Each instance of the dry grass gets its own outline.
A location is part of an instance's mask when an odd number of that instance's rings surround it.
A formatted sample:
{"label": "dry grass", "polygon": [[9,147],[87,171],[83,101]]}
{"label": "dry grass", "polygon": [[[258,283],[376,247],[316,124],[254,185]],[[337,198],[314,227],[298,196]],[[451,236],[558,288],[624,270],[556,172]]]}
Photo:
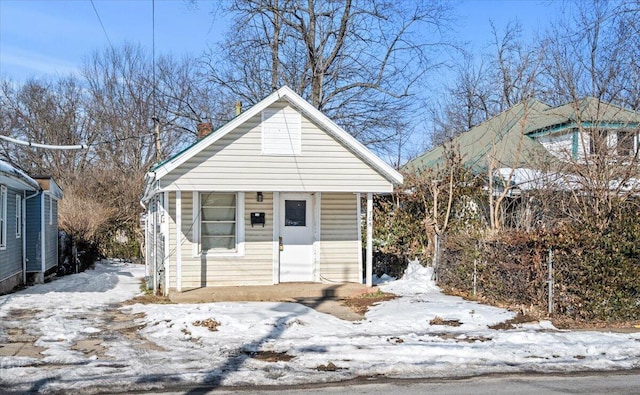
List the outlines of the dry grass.
{"label": "dry grass", "polygon": [[353,311],[358,314],[363,315],[368,311],[369,307],[381,302],[395,299],[397,296],[394,294],[382,292],[379,288],[376,292],[360,294],[360,295],[350,297],[342,301],[342,304],[348,307]]}

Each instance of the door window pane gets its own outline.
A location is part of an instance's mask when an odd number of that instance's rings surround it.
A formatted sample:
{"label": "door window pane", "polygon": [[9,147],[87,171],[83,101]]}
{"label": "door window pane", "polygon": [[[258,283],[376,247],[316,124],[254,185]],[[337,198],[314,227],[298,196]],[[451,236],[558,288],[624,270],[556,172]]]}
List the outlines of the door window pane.
{"label": "door window pane", "polygon": [[285,226],[306,226],[306,200],[285,200]]}

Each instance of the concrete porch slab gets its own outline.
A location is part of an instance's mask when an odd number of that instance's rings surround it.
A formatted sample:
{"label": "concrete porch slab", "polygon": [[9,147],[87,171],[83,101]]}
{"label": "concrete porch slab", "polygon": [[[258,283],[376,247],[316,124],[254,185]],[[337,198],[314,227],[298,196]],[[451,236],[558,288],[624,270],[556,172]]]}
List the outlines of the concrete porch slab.
{"label": "concrete porch slab", "polygon": [[185,290],[181,292],[171,289],[169,293],[169,299],[175,303],[200,303],[246,301],[287,302],[299,303],[314,309],[320,312],[333,315],[341,319],[353,321],[364,318],[339,302],[342,300],[354,296],[377,291],[375,287],[371,288],[361,284],[352,283],[334,284],[312,283],[283,283],[274,285],[258,286],[230,286],[208,287]]}

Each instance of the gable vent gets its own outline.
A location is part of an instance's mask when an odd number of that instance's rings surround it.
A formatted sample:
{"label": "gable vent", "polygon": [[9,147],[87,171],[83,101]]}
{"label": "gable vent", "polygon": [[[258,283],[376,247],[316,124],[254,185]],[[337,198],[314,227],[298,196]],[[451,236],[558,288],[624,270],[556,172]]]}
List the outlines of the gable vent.
{"label": "gable vent", "polygon": [[281,109],[265,109],[262,113],[262,154],[267,155],[301,155],[301,113],[290,107],[286,107]]}

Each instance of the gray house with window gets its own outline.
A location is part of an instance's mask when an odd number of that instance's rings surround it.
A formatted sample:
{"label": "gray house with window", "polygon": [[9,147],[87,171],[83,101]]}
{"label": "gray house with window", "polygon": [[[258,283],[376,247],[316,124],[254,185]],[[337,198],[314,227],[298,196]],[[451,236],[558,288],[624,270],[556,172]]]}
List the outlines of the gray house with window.
{"label": "gray house with window", "polygon": [[44,276],[56,270],[58,263],[58,202],[63,196],[63,192],[51,176],[35,176],[34,178],[40,187],[40,193],[26,201],[26,240],[29,247],[26,251],[26,273],[33,275],[35,281],[40,282],[44,280]]}
{"label": "gray house with window", "polygon": [[[371,282],[372,194],[392,192],[394,185],[402,184],[402,176],[324,115],[287,87],[282,87],[217,130],[204,135],[200,140],[177,155],[153,167],[147,174],[142,202],[145,207],[146,262],[149,285],[165,293],[192,288],[222,285],[265,285],[286,282]],[[367,211],[367,233],[361,234],[361,211]],[[361,251],[363,237],[368,247],[364,263]]]}
{"label": "gray house with window", "polygon": [[57,265],[58,254],[57,249],[57,201],[62,198],[62,191],[50,177],[38,178],[33,178],[5,161],[0,161],[0,293],[10,292],[17,285],[26,283],[28,273],[33,273],[34,280],[43,281],[45,274],[53,271]]}

